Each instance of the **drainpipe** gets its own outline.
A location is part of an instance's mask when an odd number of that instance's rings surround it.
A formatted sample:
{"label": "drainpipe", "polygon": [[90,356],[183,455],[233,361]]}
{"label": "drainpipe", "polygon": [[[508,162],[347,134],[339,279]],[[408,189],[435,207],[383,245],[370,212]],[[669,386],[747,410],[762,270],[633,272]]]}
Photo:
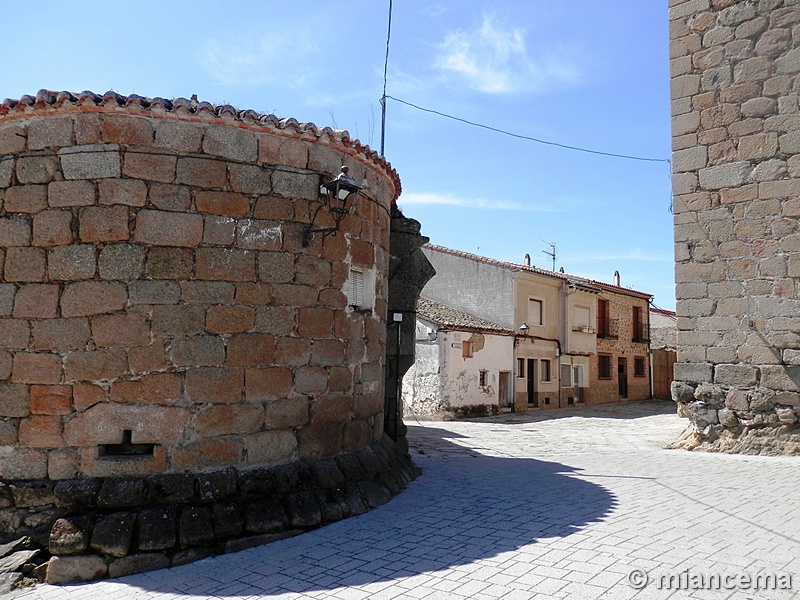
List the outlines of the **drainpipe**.
{"label": "drainpipe", "polygon": [[649,362],[649,367],[648,371],[649,375],[649,391],[650,399],[653,399],[653,394],[654,390],[653,383],[653,377],[654,373],[653,368],[653,355],[652,350],[651,329],[650,306],[652,302],[652,297],[648,300],[647,323],[647,339]]}

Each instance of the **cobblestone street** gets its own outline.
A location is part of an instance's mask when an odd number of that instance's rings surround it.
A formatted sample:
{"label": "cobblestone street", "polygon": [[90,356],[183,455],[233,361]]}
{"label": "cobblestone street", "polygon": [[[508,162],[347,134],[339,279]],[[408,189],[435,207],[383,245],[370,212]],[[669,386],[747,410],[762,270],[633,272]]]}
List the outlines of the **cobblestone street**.
{"label": "cobblestone street", "polygon": [[[700,454],[664,449],[683,429],[687,421],[676,418],[674,403],[652,401],[539,412],[455,422],[408,422],[412,454],[424,473],[395,499],[374,511],[280,542],[179,567],[90,584],[59,587],[42,585],[10,594],[16,600],[104,599],[159,600],[198,599],[314,598],[318,599],[469,598],[513,600],[535,598],[608,598],[614,600],[664,598],[800,598],[800,458]],[[794,589],[762,589],[789,582]]]}

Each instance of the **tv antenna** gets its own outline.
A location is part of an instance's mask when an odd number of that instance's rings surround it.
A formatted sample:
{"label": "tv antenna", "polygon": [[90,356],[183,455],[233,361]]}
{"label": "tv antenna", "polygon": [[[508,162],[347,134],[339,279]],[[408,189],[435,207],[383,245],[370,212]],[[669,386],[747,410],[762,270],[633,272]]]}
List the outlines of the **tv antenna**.
{"label": "tv antenna", "polygon": [[541,251],[552,258],[552,262],[553,266],[552,270],[555,272],[556,268],[556,246],[554,242],[548,242],[544,240],[540,240],[544,243],[550,246],[551,250],[549,252],[545,250]]}

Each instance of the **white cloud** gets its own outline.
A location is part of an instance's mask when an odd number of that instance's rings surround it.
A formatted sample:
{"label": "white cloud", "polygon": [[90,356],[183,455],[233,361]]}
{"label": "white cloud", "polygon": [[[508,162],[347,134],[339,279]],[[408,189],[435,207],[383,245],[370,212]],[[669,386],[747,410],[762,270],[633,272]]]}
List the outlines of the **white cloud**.
{"label": "white cloud", "polygon": [[471,88],[493,94],[521,91],[537,91],[555,83],[567,83],[576,81],[579,75],[576,67],[568,58],[556,56],[552,50],[535,58],[529,57],[526,45],[526,31],[500,22],[492,15],[485,15],[480,26],[470,31],[459,30],[448,34],[443,42],[438,45],[438,55],[433,66],[446,74],[455,75],[466,81]]}
{"label": "white cloud", "polygon": [[533,212],[560,212],[557,208],[535,204],[525,204],[500,200],[489,200],[477,198],[466,198],[448,194],[424,193],[403,193],[397,201],[401,206],[418,205],[430,205],[451,206],[475,209],[499,210]]}
{"label": "white cloud", "polygon": [[208,71],[219,83],[226,85],[257,85],[276,81],[291,82],[294,87],[302,87],[313,75],[306,66],[304,73],[294,67],[300,64],[314,64],[306,58],[317,51],[317,46],[312,36],[301,31],[292,31],[292,34],[274,33],[259,39],[238,38],[234,42],[215,40],[210,40],[203,44],[199,53],[201,67]]}

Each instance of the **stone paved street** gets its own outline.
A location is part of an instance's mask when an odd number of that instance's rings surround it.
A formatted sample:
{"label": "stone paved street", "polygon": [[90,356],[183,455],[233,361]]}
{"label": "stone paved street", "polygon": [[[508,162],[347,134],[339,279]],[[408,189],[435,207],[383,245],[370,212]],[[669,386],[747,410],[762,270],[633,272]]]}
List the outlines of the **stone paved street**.
{"label": "stone paved street", "polygon": [[[675,416],[672,402],[641,402],[630,404],[558,410],[455,422],[409,422],[412,455],[425,472],[404,493],[375,511],[288,540],[175,568],[90,584],[60,587],[42,585],[10,595],[16,600],[113,599],[139,600],[299,598],[327,599],[470,598],[513,600],[535,598],[591,599],[731,598],[800,599],[800,459],[700,454],[664,449],[682,430],[686,422]],[[786,583],[790,575],[794,590],[745,589],[746,577],[773,573],[777,578],[761,584]],[[631,586],[646,572],[651,580],[642,590]],[[703,590],[705,584],[729,589]]]}

